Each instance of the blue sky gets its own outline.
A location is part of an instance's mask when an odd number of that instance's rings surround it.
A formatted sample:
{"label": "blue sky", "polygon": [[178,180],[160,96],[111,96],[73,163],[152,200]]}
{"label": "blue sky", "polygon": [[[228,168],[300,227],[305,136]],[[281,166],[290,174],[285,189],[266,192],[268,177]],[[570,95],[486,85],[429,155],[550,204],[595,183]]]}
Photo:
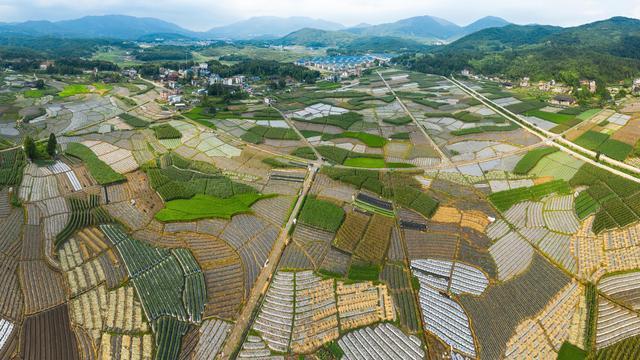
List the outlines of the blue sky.
{"label": "blue sky", "polygon": [[255,16],[271,15],[278,16],[307,16],[339,22],[349,26],[364,22],[376,24],[418,15],[433,15],[464,25],[478,18],[489,15],[499,16],[513,22],[522,24],[535,23],[566,26],[577,25],[618,15],[640,18],[640,1],[636,0],[480,0],[466,2],[439,0],[301,0],[148,0],[0,0],[0,22],[16,22],[28,20],[58,20],[75,18],[87,15],[119,14],[154,17],[173,22],[191,30],[202,30]]}

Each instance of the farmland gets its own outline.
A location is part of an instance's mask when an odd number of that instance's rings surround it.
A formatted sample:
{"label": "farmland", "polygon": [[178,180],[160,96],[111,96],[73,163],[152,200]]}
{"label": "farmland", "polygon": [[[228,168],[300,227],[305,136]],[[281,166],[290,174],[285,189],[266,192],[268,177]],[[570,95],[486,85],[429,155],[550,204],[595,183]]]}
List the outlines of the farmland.
{"label": "farmland", "polygon": [[91,174],[99,184],[105,185],[117,182],[123,181],[124,177],[116,172],[108,165],[101,160],[87,147],[81,144],[72,143],[68,145],[66,152],[68,155],[73,156],[81,160],[85,163]]}
{"label": "farmland", "polygon": [[[635,357],[640,331],[637,270],[640,266],[640,186],[539,139],[443,78],[398,68],[380,67],[352,79],[271,86],[269,77],[244,79],[263,95],[209,96],[182,82],[184,110],[166,101],[167,89],[135,78],[105,85],[88,76],[43,76],[45,88],[6,87],[15,97],[10,106],[0,105],[0,260],[0,352],[0,358],[46,358],[210,359],[224,353],[237,358],[374,358],[386,355],[403,359],[444,358],[548,358],[580,356],[598,358]],[[465,79],[464,83],[542,127],[601,154],[634,165],[637,117],[620,109],[566,108],[504,88],[493,81]],[[58,152],[48,161],[31,161],[19,146],[23,135],[33,136],[43,150],[50,133],[56,133]],[[34,117],[13,127],[16,119]]]}

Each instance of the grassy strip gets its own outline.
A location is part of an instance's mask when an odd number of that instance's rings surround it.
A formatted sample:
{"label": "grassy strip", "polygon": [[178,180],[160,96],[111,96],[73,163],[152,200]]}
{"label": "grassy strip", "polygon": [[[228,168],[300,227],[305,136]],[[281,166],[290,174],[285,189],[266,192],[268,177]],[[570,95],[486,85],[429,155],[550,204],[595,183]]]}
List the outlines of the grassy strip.
{"label": "grassy strip", "polygon": [[402,116],[404,117],[383,119],[383,122],[386,123],[394,125],[405,125],[410,123],[413,121],[411,117],[407,116]]}
{"label": "grassy strip", "polygon": [[591,352],[594,346],[597,321],[597,291],[596,286],[592,283],[587,283],[585,287],[585,291],[587,311],[587,320],[585,325],[584,340],[584,348],[587,352]]}
{"label": "grassy strip", "polygon": [[569,184],[563,180],[554,181],[526,188],[521,188],[503,191],[494,193],[489,196],[489,200],[501,211],[506,211],[514,205],[520,202],[528,200],[537,201],[548,195],[553,193],[564,194],[569,194],[571,191]]}
{"label": "grassy strip", "polygon": [[137,103],[133,100],[131,98],[116,94],[114,97],[121,101],[126,105],[130,107],[134,107],[137,106]]}
{"label": "grassy strip", "polygon": [[457,130],[452,131],[451,134],[455,136],[461,136],[489,132],[504,132],[516,130],[520,127],[516,124],[512,123],[506,126],[488,125],[475,127],[473,128],[469,128]]}
{"label": "grassy strip", "polygon": [[339,134],[326,134],[326,133],[322,135],[322,140],[326,141],[334,139],[347,138],[355,139],[359,140],[369,147],[378,148],[384,147],[388,141],[381,136],[362,132],[347,131]]}
{"label": "grassy strip", "polygon": [[66,154],[80,159],[84,162],[92,176],[99,184],[104,185],[124,181],[126,177],[116,172],[108,165],[101,160],[87,147],[78,143],[69,143],[67,146]]}
{"label": "grassy strip", "polygon": [[410,138],[410,133],[408,132],[402,132],[400,133],[396,133],[391,135],[390,138],[396,140],[409,140]]}
{"label": "grassy strip", "polygon": [[516,165],[513,171],[513,173],[520,175],[525,175],[529,173],[539,162],[543,158],[558,151],[558,149],[553,147],[543,147],[528,152]]}
{"label": "grassy strip", "polygon": [[343,165],[347,166],[363,168],[375,168],[379,169],[386,168],[386,164],[384,159],[372,158],[364,158],[348,158],[344,161]]}
{"label": "grassy strip", "polygon": [[180,199],[167,202],[165,208],[156,213],[155,217],[158,221],[165,222],[172,222],[189,221],[210,218],[217,218],[228,219],[237,214],[251,212],[251,205],[267,196],[254,193],[244,193],[223,199],[209,195],[197,194],[192,199]]}
{"label": "grassy strip", "polygon": [[119,115],[120,118],[127,124],[135,128],[146,128],[149,124],[150,123],[138,117],[125,113]]}

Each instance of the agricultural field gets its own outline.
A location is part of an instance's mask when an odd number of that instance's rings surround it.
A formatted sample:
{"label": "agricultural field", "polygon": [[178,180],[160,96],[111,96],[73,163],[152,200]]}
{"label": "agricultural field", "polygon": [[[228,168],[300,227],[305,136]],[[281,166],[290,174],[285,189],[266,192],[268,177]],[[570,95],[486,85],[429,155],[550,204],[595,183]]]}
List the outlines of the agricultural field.
{"label": "agricultural field", "polygon": [[[227,100],[217,96],[200,97],[186,90],[186,110],[176,109],[163,99],[164,88],[138,79],[105,85],[87,77],[44,76],[43,89],[30,89],[23,74],[2,75],[0,81],[11,83],[0,109],[0,292],[0,359],[211,359],[215,357],[345,359],[395,358],[412,359],[630,358],[636,357],[640,330],[640,182],[618,175],[551,145],[474,99],[446,78],[383,66],[342,82],[323,81],[269,90],[270,102],[258,96]],[[634,166],[640,134],[636,114],[620,109],[561,108],[505,89],[492,81],[463,81],[466,85],[544,128],[599,153]],[[31,161],[19,145],[27,133],[43,148],[50,133],[56,133],[59,151],[48,161]],[[264,48],[223,46],[230,53],[265,52]],[[202,51],[197,58],[216,58],[227,54]],[[291,50],[283,49],[279,57],[291,57]]]}

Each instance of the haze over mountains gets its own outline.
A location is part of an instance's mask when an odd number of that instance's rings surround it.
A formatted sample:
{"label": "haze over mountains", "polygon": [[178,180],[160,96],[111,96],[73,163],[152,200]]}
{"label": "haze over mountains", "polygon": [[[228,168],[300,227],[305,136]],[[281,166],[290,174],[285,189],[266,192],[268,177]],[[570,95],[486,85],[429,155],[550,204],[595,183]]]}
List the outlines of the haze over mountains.
{"label": "haze over mountains", "polygon": [[156,34],[171,34],[200,39],[246,40],[259,39],[276,39],[304,29],[339,32],[330,36],[345,37],[389,36],[414,39],[431,42],[448,42],[485,28],[503,26],[510,24],[505,20],[494,17],[486,17],[466,26],[460,26],[446,20],[430,16],[421,16],[400,20],[396,22],[376,25],[362,24],[349,28],[335,22],[305,17],[255,17],[225,26],[217,27],[205,32],[197,32],[189,30],[172,23],[153,18],[142,18],[120,15],[109,15],[105,16],[89,16],[77,19],[53,22],[49,21],[29,21],[21,23],[0,24],[0,33],[36,36],[54,36],[72,38],[110,38],[126,40],[134,40]]}

